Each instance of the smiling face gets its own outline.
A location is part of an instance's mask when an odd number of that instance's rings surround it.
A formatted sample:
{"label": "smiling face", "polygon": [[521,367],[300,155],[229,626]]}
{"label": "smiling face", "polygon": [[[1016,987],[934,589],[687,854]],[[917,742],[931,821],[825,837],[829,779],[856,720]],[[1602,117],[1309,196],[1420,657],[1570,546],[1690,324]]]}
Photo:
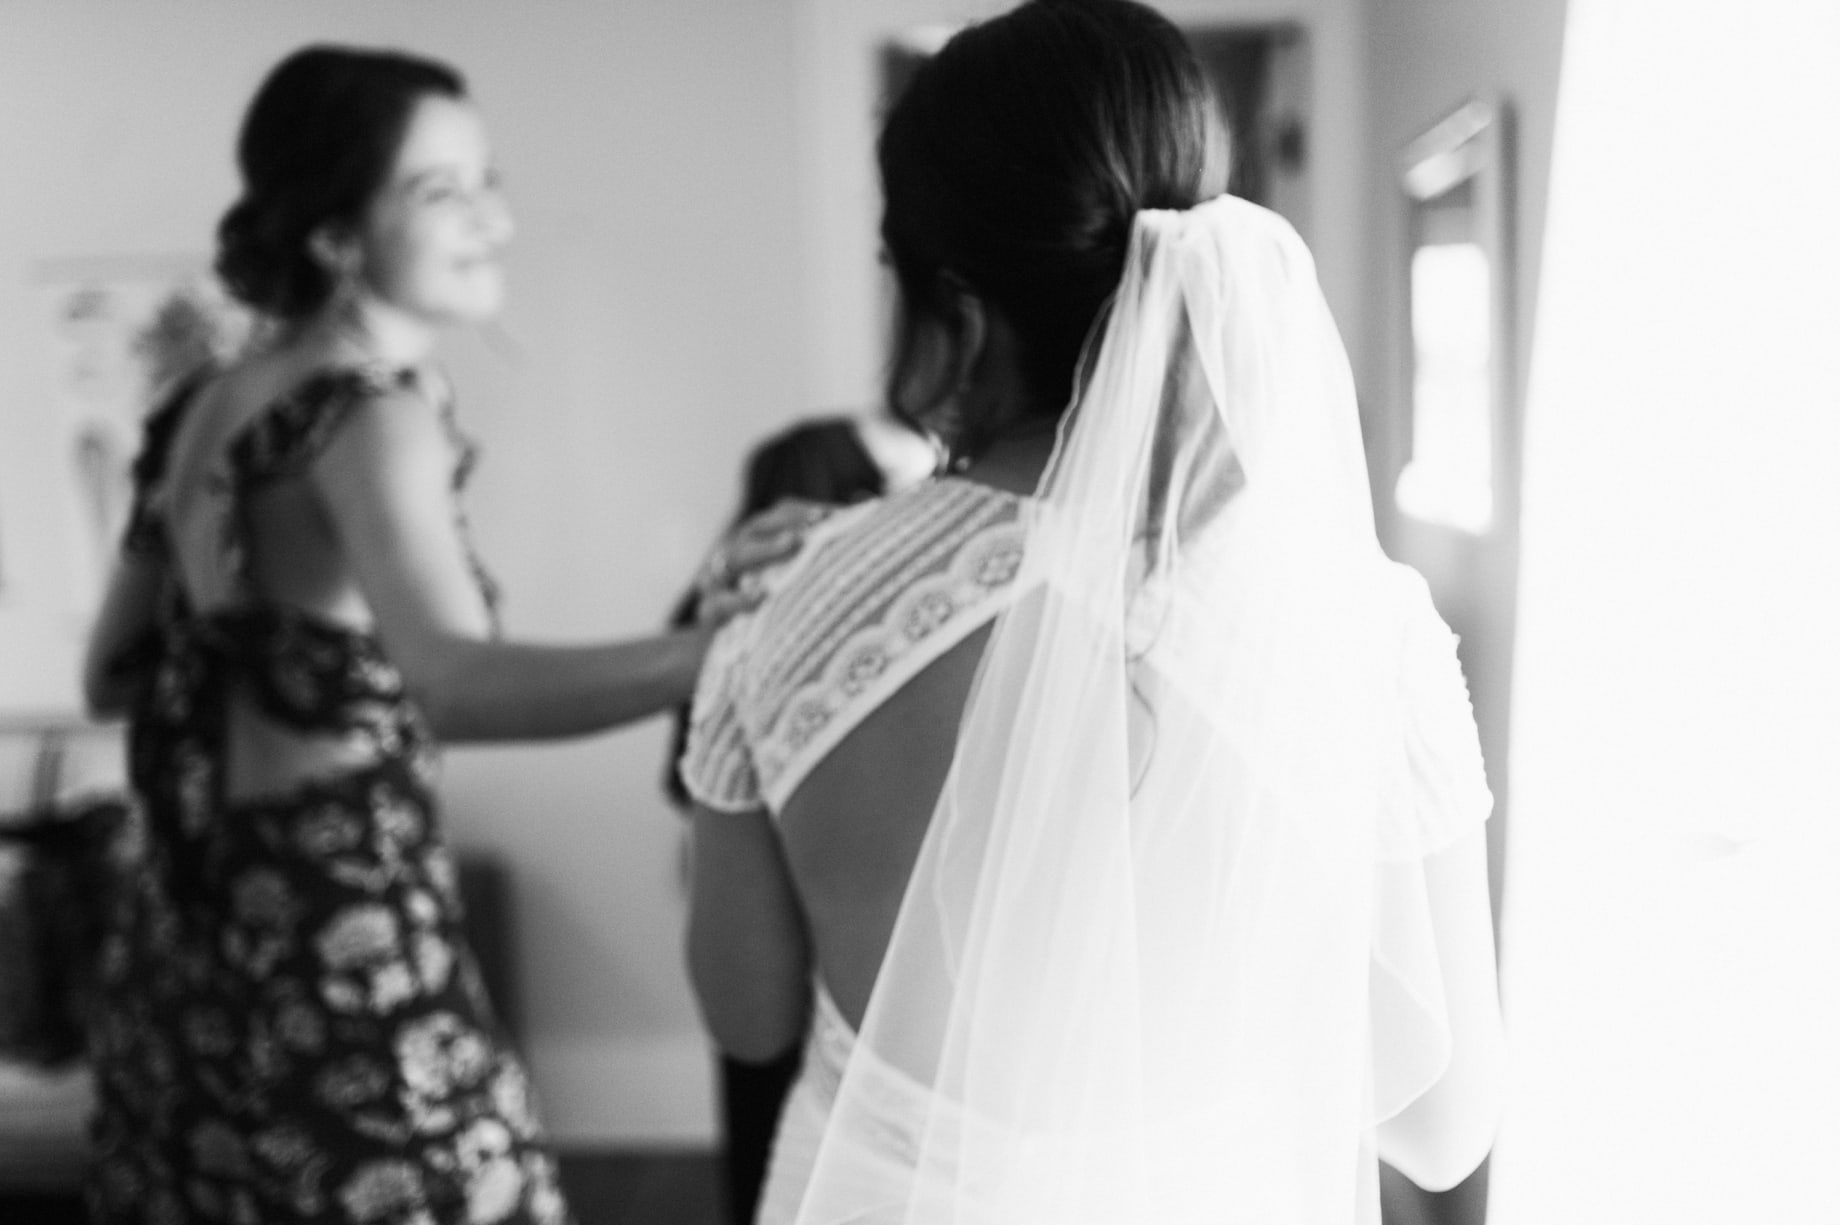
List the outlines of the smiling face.
{"label": "smiling face", "polygon": [[500,189],[485,128],[476,110],[464,101],[432,94],[416,104],[390,175],[366,211],[356,242],[361,252],[360,274],[367,292],[390,306],[435,325],[480,322],[497,314],[505,293],[500,253],[514,232],[510,212]]}

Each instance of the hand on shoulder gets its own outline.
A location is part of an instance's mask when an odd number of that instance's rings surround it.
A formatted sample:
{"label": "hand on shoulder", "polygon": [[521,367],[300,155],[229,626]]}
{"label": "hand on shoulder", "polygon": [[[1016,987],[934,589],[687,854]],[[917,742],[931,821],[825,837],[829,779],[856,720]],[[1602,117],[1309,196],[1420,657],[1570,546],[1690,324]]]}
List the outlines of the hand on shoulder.
{"label": "hand on shoulder", "polygon": [[717,544],[698,571],[697,622],[701,625],[717,625],[758,606],[765,596],[763,577],[768,570],[789,561],[800,552],[810,531],[837,508],[789,498],[747,520]]}

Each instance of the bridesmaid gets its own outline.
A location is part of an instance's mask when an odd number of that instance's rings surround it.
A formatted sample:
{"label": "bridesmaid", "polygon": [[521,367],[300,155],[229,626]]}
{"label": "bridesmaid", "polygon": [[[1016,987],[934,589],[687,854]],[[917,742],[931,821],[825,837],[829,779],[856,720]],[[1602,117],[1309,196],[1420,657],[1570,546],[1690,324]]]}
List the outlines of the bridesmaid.
{"label": "bridesmaid", "polygon": [[443,332],[492,318],[504,294],[500,256],[514,231],[482,120],[452,67],[390,51],[314,45],[286,57],[259,87],[236,149],[244,193],[220,223],[217,268],[229,291],[263,318],[266,342],[223,368],[200,371],[151,417],[136,470],[136,507],[86,661],[85,692],[95,713],[129,717],[130,781],[143,816],[147,868],[122,902],[104,952],[104,1004],[92,1037],[98,1082],[91,1206],[98,1222],[556,1222],[570,1220],[523,1068],[507,1046],[467,944],[435,785],[438,742],[559,738],[616,727],[686,701],[717,620],[748,602],[727,581],[794,548],[796,528],[771,523],[731,542],[708,567],[703,623],[641,640],[563,646],[506,641],[497,632],[495,589],[473,553],[456,499],[473,459],[433,355]]}

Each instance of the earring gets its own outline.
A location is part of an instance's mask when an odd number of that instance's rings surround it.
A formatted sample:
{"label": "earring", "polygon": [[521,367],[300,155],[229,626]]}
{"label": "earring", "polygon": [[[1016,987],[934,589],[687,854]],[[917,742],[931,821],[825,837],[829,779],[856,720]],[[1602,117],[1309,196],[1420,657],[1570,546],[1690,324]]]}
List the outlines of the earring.
{"label": "earring", "polygon": [[951,472],[952,455],[950,446],[942,436],[929,425],[919,431],[920,435],[933,451],[934,461],[931,471],[933,476],[942,476]]}
{"label": "earring", "polygon": [[328,297],[328,314],[335,333],[346,335],[352,342],[363,344],[364,332],[360,280],[355,262],[347,259],[339,259],[329,270],[333,281]]}
{"label": "earring", "polygon": [[361,254],[349,244],[341,241],[331,232],[323,228],[310,235],[307,244],[307,254],[327,281],[326,303],[335,308],[343,309],[357,297]]}
{"label": "earring", "polygon": [[979,406],[971,402],[974,391],[973,372],[963,368],[948,401],[952,429],[949,438],[951,454],[949,469],[955,474],[964,472],[982,453],[989,441],[988,431],[979,418]]}
{"label": "earring", "polygon": [[970,371],[962,373],[957,385],[944,402],[942,415],[948,428],[940,435],[945,452],[944,471],[955,476],[967,470],[990,442],[989,432],[978,424],[974,413],[967,409],[966,400],[973,389]]}
{"label": "earring", "polygon": [[966,470],[975,458],[975,448],[971,443],[973,433],[960,413],[956,411],[956,396],[943,411],[937,411],[922,427],[922,433],[935,452],[935,475],[956,475]]}

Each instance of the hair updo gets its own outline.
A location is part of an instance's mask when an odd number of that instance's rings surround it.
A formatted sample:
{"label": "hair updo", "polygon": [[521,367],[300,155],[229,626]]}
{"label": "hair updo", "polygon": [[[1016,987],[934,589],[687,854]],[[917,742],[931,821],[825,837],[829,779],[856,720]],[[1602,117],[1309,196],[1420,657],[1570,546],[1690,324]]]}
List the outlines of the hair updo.
{"label": "hair updo", "polygon": [[216,269],[230,295],[268,316],[295,321],[323,305],[333,289],[332,277],[309,253],[308,238],[320,226],[353,226],[387,180],[416,105],[425,97],[465,98],[463,76],[445,64],[397,52],[321,45],[295,51],[273,68],[256,93],[243,120],[236,149],[243,194],[218,223]]}
{"label": "hair updo", "polygon": [[1225,190],[1224,129],[1205,75],[1179,30],[1156,11],[1127,0],[1031,0],[1012,11],[962,31],[920,67],[886,118],[877,148],[884,198],[882,238],[899,284],[904,309],[891,378],[896,386],[910,355],[918,320],[941,316],[952,275],[1001,310],[1019,338],[1023,374],[1036,411],[1059,415],[1070,399],[1074,374],[1086,338],[1121,279],[1133,218],[1141,208],[1184,209]]}

